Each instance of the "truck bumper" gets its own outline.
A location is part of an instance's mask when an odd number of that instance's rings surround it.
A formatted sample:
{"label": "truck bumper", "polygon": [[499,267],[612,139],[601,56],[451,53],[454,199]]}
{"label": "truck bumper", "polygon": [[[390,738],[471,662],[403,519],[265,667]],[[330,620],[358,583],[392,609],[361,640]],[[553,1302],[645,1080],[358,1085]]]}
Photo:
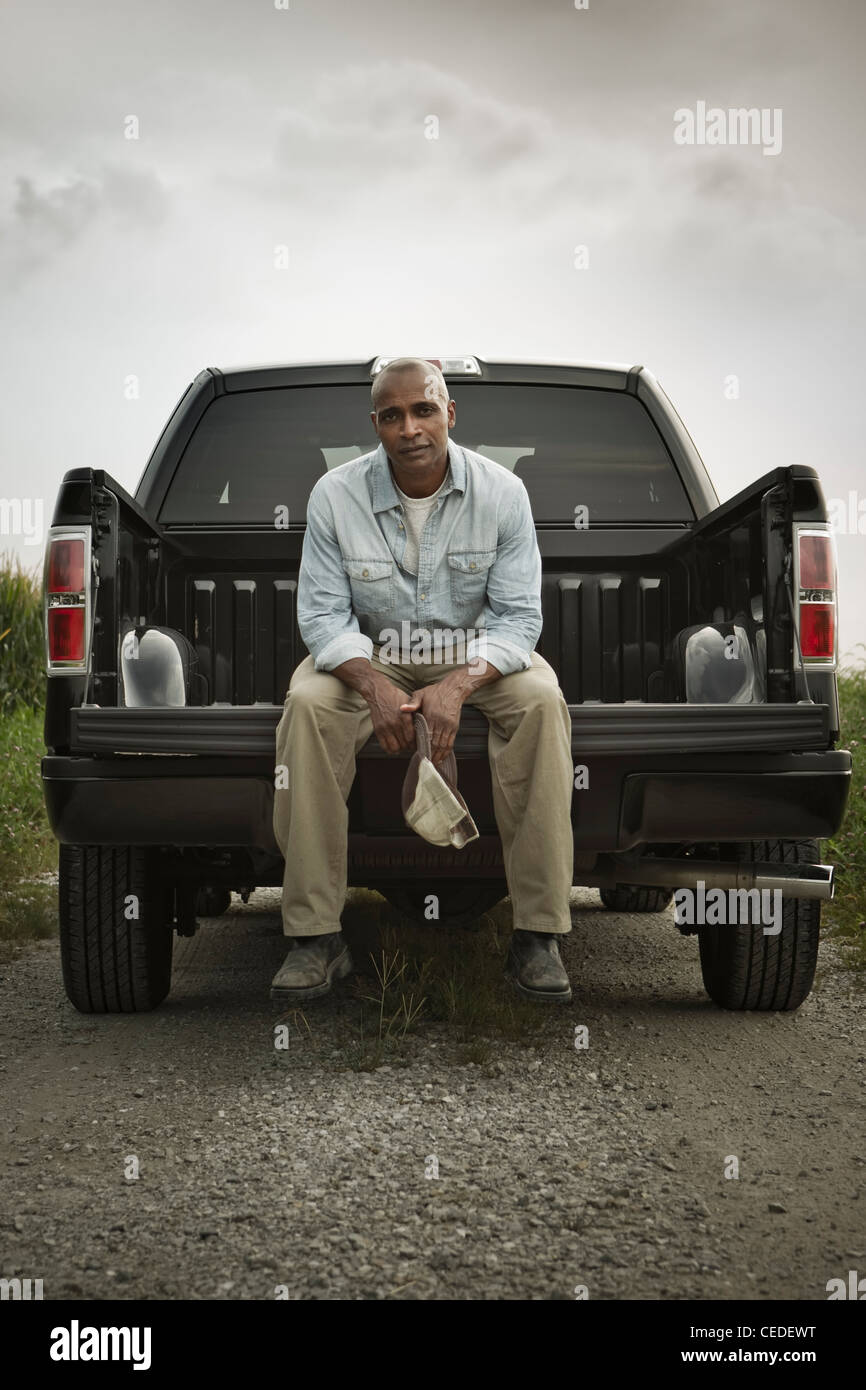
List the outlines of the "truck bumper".
{"label": "truck bumper", "polygon": [[[835,833],[842,823],[851,777],[851,754],[842,750],[794,753],[670,753],[598,752],[581,759],[589,768],[589,787],[574,792],[571,812],[576,853],[624,851],[640,844],[785,838],[824,838]],[[41,762],[47,814],[55,836],[61,843],[167,845],[181,847],[248,847],[278,855],[273,830],[273,758],[143,755],[98,756],[48,755]],[[408,832],[400,814],[400,794],[407,757],[358,758],[358,774],[348,800],[350,865],[424,862],[427,866],[456,862],[463,872],[503,875],[486,755],[461,756],[458,746],[459,783],[480,832],[480,839],[461,852],[440,850]]]}

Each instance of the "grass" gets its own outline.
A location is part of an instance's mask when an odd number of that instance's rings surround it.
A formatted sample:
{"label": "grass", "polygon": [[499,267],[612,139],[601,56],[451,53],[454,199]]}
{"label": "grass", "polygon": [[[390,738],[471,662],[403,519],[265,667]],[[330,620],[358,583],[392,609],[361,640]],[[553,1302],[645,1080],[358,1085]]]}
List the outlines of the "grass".
{"label": "grass", "polygon": [[826,912],[831,936],[840,943],[847,964],[857,972],[866,972],[866,666],[861,665],[840,671],[838,680],[841,710],[841,733],[840,746],[851,751],[853,762],[851,790],[845,819],[838,835],[823,844],[823,858],[837,866],[835,895]]}
{"label": "grass", "polygon": [[22,568],[18,557],[0,556],[0,797],[0,942],[6,946],[24,939],[55,937],[57,930],[56,885],[33,880],[57,870],[57,847],[46,818],[39,764],[44,751],[43,737],[45,680],[41,578],[38,565],[29,571]]}
{"label": "grass", "polygon": [[0,556],[0,715],[4,716],[22,704],[34,709],[43,703],[45,680],[41,577],[35,568],[29,571],[22,568],[18,559],[6,555]]}
{"label": "grass", "polygon": [[0,781],[2,788],[0,807],[0,942],[55,936],[57,928],[56,885],[31,882],[39,875],[57,870],[57,846],[47,821],[40,776],[40,760],[43,754],[43,709],[20,704],[0,717]]}
{"label": "grass", "polygon": [[537,1038],[545,1025],[545,1011],[514,994],[502,977],[502,963],[509,930],[509,909],[503,904],[484,915],[476,926],[468,928],[417,926],[402,919],[376,892],[355,888],[343,927],[362,977],[354,995],[360,1007],[357,1031],[344,1045],[349,1065],[356,1071],[373,1071],[385,1061],[400,1065],[408,1036],[437,1024],[447,1025],[448,1047],[457,1063],[488,1064],[500,1039],[528,1043]]}

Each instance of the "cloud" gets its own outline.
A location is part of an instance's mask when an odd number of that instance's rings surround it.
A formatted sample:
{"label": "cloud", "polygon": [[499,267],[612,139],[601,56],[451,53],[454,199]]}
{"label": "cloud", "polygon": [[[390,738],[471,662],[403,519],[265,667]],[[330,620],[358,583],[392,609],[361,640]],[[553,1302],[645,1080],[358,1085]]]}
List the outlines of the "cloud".
{"label": "cloud", "polygon": [[3,269],[19,275],[31,273],[60,256],[87,233],[105,222],[125,227],[140,226],[149,231],[163,223],[168,213],[169,201],[167,190],[155,174],[106,164],[95,178],[74,177],[39,191],[30,177],[19,175],[15,181],[16,193],[9,213],[2,224]]}
{"label": "cloud", "polygon": [[808,187],[781,161],[772,166],[756,148],[676,150],[653,171],[662,197],[654,197],[647,207],[642,230],[659,255],[678,266],[684,276],[689,270],[707,281],[736,287],[755,306],[754,296],[767,303],[774,300],[790,308],[833,291],[851,292],[860,285],[866,238],[853,221],[812,199]]}
{"label": "cloud", "polygon": [[423,211],[433,197],[469,201],[483,195],[508,204],[524,196],[531,200],[520,207],[522,217],[532,219],[534,201],[553,189],[562,176],[565,132],[542,111],[488,94],[483,88],[426,62],[407,59],[368,66],[349,65],[323,76],[304,106],[282,111],[273,152],[278,192],[307,185],[335,206],[341,199],[389,201],[402,212]]}

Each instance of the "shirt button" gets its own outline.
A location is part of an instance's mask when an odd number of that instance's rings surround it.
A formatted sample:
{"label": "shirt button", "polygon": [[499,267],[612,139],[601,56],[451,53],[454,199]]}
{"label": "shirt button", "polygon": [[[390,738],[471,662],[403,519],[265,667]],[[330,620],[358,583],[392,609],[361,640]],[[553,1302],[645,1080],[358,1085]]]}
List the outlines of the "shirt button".
{"label": "shirt button", "polygon": [[401,520],[398,524],[399,528],[402,529],[403,529],[403,523]]}
{"label": "shirt button", "polygon": [[368,569],[365,568],[362,572],[363,577],[368,577],[369,573]]}
{"label": "shirt button", "polygon": [[425,600],[426,598],[426,594],[422,593],[420,596],[421,600]]}
{"label": "shirt button", "polygon": [[476,566],[475,562],[470,562],[470,564],[469,568],[473,570],[477,567]]}

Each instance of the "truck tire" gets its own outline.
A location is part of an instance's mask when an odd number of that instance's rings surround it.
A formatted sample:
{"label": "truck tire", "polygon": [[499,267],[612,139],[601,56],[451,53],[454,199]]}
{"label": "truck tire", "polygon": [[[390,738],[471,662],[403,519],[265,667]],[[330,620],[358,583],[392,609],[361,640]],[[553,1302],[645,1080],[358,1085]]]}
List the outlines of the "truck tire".
{"label": "truck tire", "polygon": [[[817,962],[821,900],[788,898],[782,900],[782,927],[777,935],[766,935],[762,924],[706,925],[697,928],[703,981],[710,998],[724,1009],[735,1010],[794,1011],[804,1002],[812,987]],[[819,846],[815,840],[774,840],[719,846],[723,857],[744,862],[771,862],[789,865],[820,862]]]}
{"label": "truck tire", "polygon": [[130,1013],[150,1011],[164,999],[170,989],[173,941],[166,890],[158,880],[154,850],[137,847],[59,845],[59,911],[61,956],[64,986],[69,1000],[82,1013]]}
{"label": "truck tire", "polygon": [[619,884],[614,888],[601,888],[599,892],[604,906],[612,911],[629,913],[638,912],[652,913],[662,911],[670,905],[673,896],[672,889],[626,884]]}
{"label": "truck tire", "polygon": [[[489,880],[443,880],[420,883],[395,882],[379,886],[378,890],[395,909],[416,925],[429,926],[442,925],[460,927],[472,925],[489,909],[507,895],[507,886],[503,881]],[[434,894],[438,899],[439,918],[425,917],[426,898]]]}

